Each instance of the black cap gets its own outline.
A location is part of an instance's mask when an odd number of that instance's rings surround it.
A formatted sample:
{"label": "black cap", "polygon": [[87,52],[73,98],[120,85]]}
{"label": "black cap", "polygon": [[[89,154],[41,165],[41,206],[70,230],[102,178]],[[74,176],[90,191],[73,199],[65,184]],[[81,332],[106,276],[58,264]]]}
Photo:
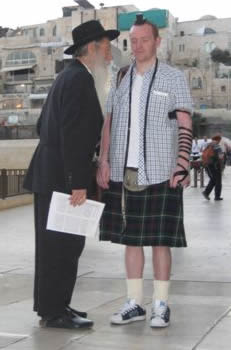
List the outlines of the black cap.
{"label": "black cap", "polygon": [[146,19],[144,18],[142,13],[137,13],[136,15],[136,19],[135,24],[137,25],[141,25],[145,23],[146,21]]}

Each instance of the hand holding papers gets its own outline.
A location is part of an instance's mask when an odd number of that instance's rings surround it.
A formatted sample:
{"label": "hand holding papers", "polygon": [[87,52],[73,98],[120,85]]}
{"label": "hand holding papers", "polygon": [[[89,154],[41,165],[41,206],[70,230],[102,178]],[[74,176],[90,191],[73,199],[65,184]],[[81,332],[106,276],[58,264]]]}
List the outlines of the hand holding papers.
{"label": "hand holding papers", "polygon": [[98,227],[101,216],[105,205],[102,203],[90,200],[86,200],[86,202],[79,206],[73,207],[70,203],[69,199],[70,195],[58,192],[53,192],[49,212],[47,224],[47,229],[50,230],[67,233],[85,236],[88,237],[96,237],[98,232]]}

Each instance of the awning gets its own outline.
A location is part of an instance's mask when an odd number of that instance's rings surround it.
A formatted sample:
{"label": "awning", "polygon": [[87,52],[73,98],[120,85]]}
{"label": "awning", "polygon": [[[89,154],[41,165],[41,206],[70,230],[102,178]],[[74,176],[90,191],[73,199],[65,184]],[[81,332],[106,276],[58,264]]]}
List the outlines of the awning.
{"label": "awning", "polygon": [[68,44],[65,42],[44,42],[40,44],[40,47],[45,48],[51,47],[53,48],[62,47]]}
{"label": "awning", "polygon": [[48,94],[30,94],[29,97],[29,99],[34,100],[46,99],[46,98]]}
{"label": "awning", "polygon": [[20,70],[33,69],[31,68],[35,67],[35,64],[30,64],[32,65],[23,65],[19,66],[7,67],[2,68],[0,72],[2,73],[3,72],[17,71]]}

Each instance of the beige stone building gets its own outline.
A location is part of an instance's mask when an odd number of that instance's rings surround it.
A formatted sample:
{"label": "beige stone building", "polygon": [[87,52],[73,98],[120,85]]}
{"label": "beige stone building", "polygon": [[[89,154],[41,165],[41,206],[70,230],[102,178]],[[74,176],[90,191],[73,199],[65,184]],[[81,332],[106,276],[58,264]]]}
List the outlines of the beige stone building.
{"label": "beige stone building", "polygon": [[[45,22],[46,23],[18,28],[14,30],[10,30],[0,37],[0,122],[11,117],[10,121],[26,124],[34,124],[37,118],[50,87],[57,74],[71,57],[64,55],[64,49],[72,43],[71,33],[72,28],[90,19],[99,19],[105,28],[118,28],[121,32],[120,37],[113,42],[114,63],[112,70],[129,63],[131,59],[131,53],[129,39],[129,30],[139,10],[133,5],[109,7],[103,7],[97,10],[86,0],[75,0],[76,6],[63,7],[63,17]],[[231,87],[230,83],[231,67],[213,63],[210,57],[211,51],[217,47],[221,49],[231,49],[231,18],[219,19],[212,16],[206,16],[194,21],[180,22],[165,9],[152,9],[143,12],[145,17],[158,25],[162,42],[158,54],[161,59],[184,70],[190,85],[196,109],[213,108],[231,108]],[[100,99],[103,105],[104,96]]]}
{"label": "beige stone building", "polygon": [[219,19],[213,16],[207,15],[195,21],[182,22],[177,24],[177,32],[174,41],[172,56],[172,62],[184,69],[188,78],[194,100],[195,108],[226,108],[230,109],[230,75],[231,67],[215,63],[211,59],[211,53],[213,49],[218,48],[222,50],[231,50],[231,31],[228,29],[231,28],[231,18]]}
{"label": "beige stone building", "polygon": [[[15,30],[9,30],[4,36],[0,37],[0,122],[9,120],[9,116],[15,116],[19,117],[10,119],[25,124],[34,124],[37,119],[43,103],[46,97],[50,87],[57,74],[71,57],[64,54],[64,49],[72,43],[72,28],[88,20],[95,19],[99,19],[105,28],[117,28],[117,19],[120,13],[124,13],[138,10],[132,5],[103,8],[96,10],[87,0],[79,0],[79,5],[63,8],[63,17],[40,24],[31,26],[22,27]],[[118,40],[113,41],[113,54],[116,65],[121,66],[121,54],[119,48],[120,44]]]}

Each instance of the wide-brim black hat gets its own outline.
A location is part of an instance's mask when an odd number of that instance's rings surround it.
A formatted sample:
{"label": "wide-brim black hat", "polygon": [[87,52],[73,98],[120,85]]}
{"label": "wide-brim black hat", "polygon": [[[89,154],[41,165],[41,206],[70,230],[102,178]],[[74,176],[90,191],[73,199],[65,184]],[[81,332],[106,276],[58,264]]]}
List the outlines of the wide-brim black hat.
{"label": "wide-brim black hat", "polygon": [[77,48],[86,44],[92,41],[97,40],[101,38],[106,37],[111,41],[118,37],[120,33],[118,30],[105,30],[104,28],[98,20],[92,20],[90,21],[84,22],[84,23],[76,27],[72,30],[73,45],[72,45],[65,50],[64,53],[72,55]]}

